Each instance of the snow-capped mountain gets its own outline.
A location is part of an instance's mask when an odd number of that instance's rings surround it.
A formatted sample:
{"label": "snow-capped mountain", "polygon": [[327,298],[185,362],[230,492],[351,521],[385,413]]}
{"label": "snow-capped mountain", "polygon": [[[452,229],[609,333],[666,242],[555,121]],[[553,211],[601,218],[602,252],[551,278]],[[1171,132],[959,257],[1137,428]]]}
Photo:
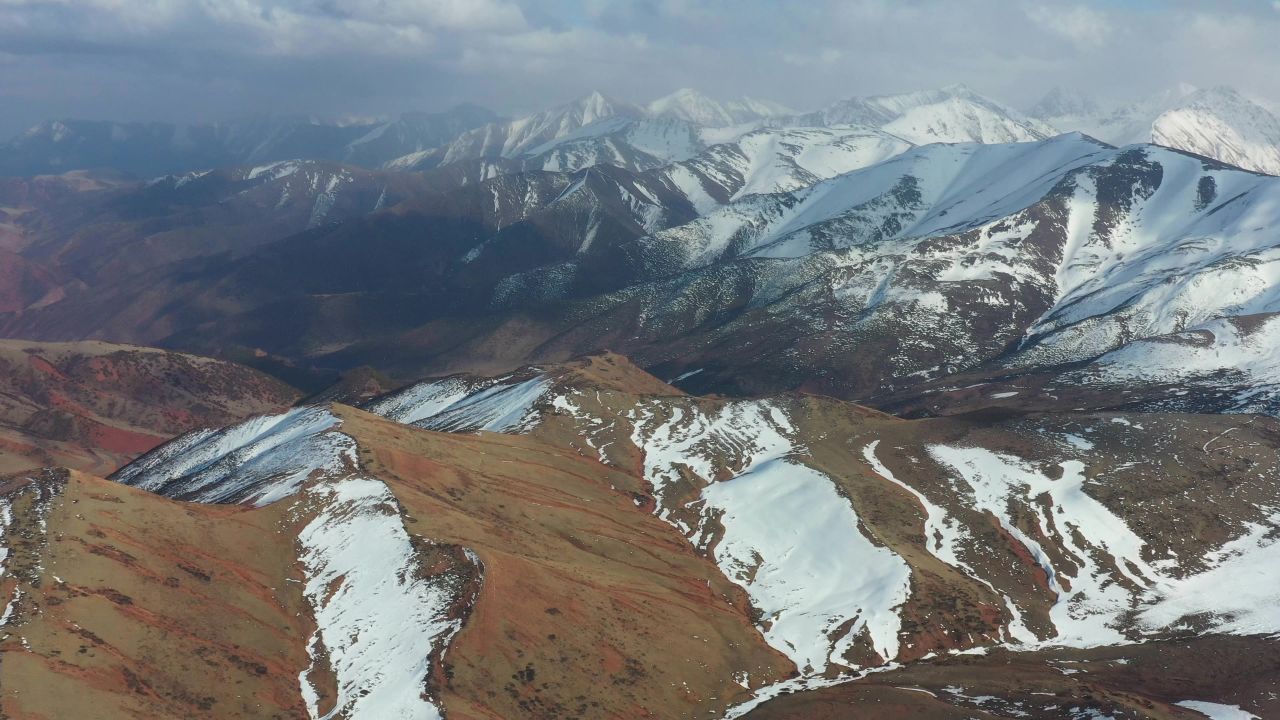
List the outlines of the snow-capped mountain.
{"label": "snow-capped mountain", "polygon": [[819,111],[788,118],[786,123],[801,126],[823,126],[850,124],[879,129],[916,145],[940,142],[966,142],[999,143],[1036,141],[1057,134],[1052,126],[980,95],[963,85],[955,85],[938,90],[866,97],[857,97],[835,103]]}
{"label": "snow-capped mountain", "polygon": [[713,145],[694,157],[651,171],[648,175],[661,178],[663,182],[679,189],[700,213],[708,212],[718,206],[751,194],[767,194],[796,190],[822,180],[881,162],[908,149],[909,143],[885,132],[854,126],[837,126],[830,128],[761,128],[745,133],[732,141]]}
{"label": "snow-capped mountain", "polygon": [[[685,161],[643,172],[602,164],[574,172],[500,170],[481,160],[460,188],[426,175],[387,174],[342,187],[352,212],[374,209],[386,178],[419,178],[421,185],[400,185],[401,204],[270,243],[257,241],[230,257],[184,256],[144,283],[95,271],[94,282],[117,279],[106,304],[95,287],[57,303],[2,317],[4,332],[47,338],[109,333],[139,344],[164,343],[206,353],[227,345],[261,349],[271,354],[340,366],[383,363],[403,374],[452,371],[482,358],[504,364],[559,358],[610,347],[671,378],[698,370],[678,384],[699,391],[758,393],[801,387],[851,399],[905,406],[957,376],[1061,372],[1097,361],[1099,371],[1070,381],[1071,388],[1101,387],[1122,358],[1099,359],[1140,341],[1237,343],[1246,355],[1259,340],[1251,320],[1234,336],[1219,321],[1280,312],[1273,271],[1278,180],[1150,144],[1115,148],[1075,133],[1033,143],[908,145],[884,133],[848,127],[825,129],[761,129]],[[1269,387],[1267,363],[1256,363],[1250,379],[1201,384],[1213,371],[1198,373],[1180,408],[1268,408],[1268,393],[1242,398],[1249,385]],[[113,271],[124,257],[148,269],[153,254],[146,239],[116,230]],[[276,203],[289,183],[313,184],[291,174],[260,189],[257,203]],[[322,199],[327,185],[299,198],[297,222]],[[527,345],[498,341],[510,322],[519,325]],[[1151,388],[1176,372],[1151,366]],[[281,334],[280,316],[304,319]],[[389,301],[414,312],[379,313]],[[372,323],[384,329],[377,341],[365,336]],[[98,247],[77,239],[78,253]],[[178,302],[167,288],[184,288]],[[57,248],[54,236],[38,247]]]}
{"label": "snow-capped mountain", "polygon": [[1102,110],[1096,103],[1076,95],[1074,101],[1066,101],[1067,91],[1055,90],[1031,110],[1030,114],[1062,130],[1082,132],[1114,145],[1149,142],[1202,155],[1246,169],[1275,175],[1280,173],[1280,118],[1230,87],[1199,89],[1183,85],[1133,104]]}
{"label": "snow-capped mountain", "polygon": [[485,157],[516,157],[532,149],[563,138],[579,131],[585,127],[604,120],[617,118],[642,119],[646,114],[641,108],[609,98],[600,92],[592,92],[569,103],[510,121],[492,123],[465,133],[443,147],[440,163],[447,164],[466,159]]}
{"label": "snow-capped mountain", "polygon": [[[0,262],[1,336],[120,339],[241,359],[303,385],[298,393],[233,366],[192,374],[175,354],[140,350],[123,363],[54,343],[13,345],[2,360],[20,382],[2,398],[24,455],[95,462],[142,453],[127,420],[140,417],[189,430],[103,479],[57,469],[0,476],[0,717],[584,718],[843,718],[875,711],[891,717],[1256,718],[1280,716],[1273,659],[1280,648],[1280,428],[1280,179],[1205,157],[1267,159],[1268,120],[1228,90],[1196,91],[1111,115],[1065,90],[1049,94],[1035,114],[1088,119],[1159,142],[1115,146],[1081,132],[1060,133],[959,86],[940,91],[850,100],[806,117],[681,91],[643,109],[593,94],[550,111],[464,130],[411,119],[375,125],[241,128],[219,141],[237,158],[322,146],[355,163],[407,152],[382,170],[302,158],[179,172],[135,182],[82,173],[0,181]],[[125,148],[174,143],[170,131],[94,129]],[[32,135],[34,147],[76,145],[87,130],[51,125]]]}
{"label": "snow-capped mountain", "polygon": [[651,115],[658,117],[673,117],[697,125],[710,128],[725,127],[756,122],[770,118],[796,114],[795,111],[775,102],[745,97],[736,100],[724,101],[716,100],[692,88],[684,88],[649,103],[646,108]]}
{"label": "snow-capped mountain", "polygon": [[750,99],[722,102],[685,88],[642,108],[613,100],[596,91],[568,104],[505,123],[495,123],[464,134],[448,145],[437,150],[416,153],[387,163],[390,169],[425,169],[483,157],[516,160],[524,168],[571,172],[596,165],[606,164],[633,170],[646,170],[691,158],[713,143],[733,140],[767,118],[780,116],[790,111],[774,103]]}

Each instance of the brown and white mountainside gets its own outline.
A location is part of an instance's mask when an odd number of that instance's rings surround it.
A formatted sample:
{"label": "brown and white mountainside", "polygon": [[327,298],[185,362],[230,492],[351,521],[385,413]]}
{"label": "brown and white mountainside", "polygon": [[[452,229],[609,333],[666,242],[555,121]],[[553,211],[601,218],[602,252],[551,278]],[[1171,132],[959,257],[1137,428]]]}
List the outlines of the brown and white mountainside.
{"label": "brown and white mountainside", "polygon": [[105,475],[177,434],[203,427],[220,426],[250,416],[282,409],[296,401],[299,392],[268,375],[229,362],[168,351],[98,342],[52,343],[0,340],[0,473],[45,466],[61,466]]}
{"label": "brown and white mountainside", "polygon": [[2,710],[12,717],[60,717],[80,713],[94,697],[100,716],[427,718],[860,717],[875,707],[879,717],[1196,718],[1230,710],[1263,718],[1277,714],[1276,585],[1267,570],[1277,561],[1280,424],[1265,416],[1092,412],[903,420],[838,400],[795,393],[741,401],[686,395],[610,354],[498,377],[456,376],[418,383],[357,408],[320,404],[183,436],[118,472],[116,486],[73,473],[15,477],[6,484]]}

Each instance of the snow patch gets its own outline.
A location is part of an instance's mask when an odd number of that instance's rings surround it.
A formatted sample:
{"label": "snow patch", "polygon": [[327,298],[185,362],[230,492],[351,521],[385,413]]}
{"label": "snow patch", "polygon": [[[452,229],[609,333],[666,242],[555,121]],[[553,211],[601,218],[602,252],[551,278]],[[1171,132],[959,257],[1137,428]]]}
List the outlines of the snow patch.
{"label": "snow patch", "polygon": [[318,706],[318,694],[308,680],[311,668],[298,675],[310,717],[314,720],[351,717],[433,719],[444,718],[437,701],[423,696],[433,657],[440,655],[463,624],[447,615],[457,593],[435,577],[424,577],[394,498],[382,481],[356,476],[313,485],[300,495],[296,510],[318,506],[318,513],[298,534],[305,579],[304,593],[313,610],[317,628],[307,647],[314,664],[322,647],[338,684],[335,707],[321,716]]}

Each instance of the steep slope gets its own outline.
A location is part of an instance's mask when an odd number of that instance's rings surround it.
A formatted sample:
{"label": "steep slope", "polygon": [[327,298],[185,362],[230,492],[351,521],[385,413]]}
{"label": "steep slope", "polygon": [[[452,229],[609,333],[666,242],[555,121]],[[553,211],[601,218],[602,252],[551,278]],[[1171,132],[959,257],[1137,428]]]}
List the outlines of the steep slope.
{"label": "steep slope", "polygon": [[54,464],[104,474],[176,435],[201,427],[218,426],[252,415],[278,410],[297,400],[298,392],[276,380],[234,363],[147,348],[91,342],[60,344],[10,340],[0,341],[0,473]]}
{"label": "steep slope", "polygon": [[2,569],[0,591],[4,609],[0,625],[1,713],[8,717],[190,717],[194,718],[307,717],[296,675],[308,663],[303,639],[312,629],[296,574],[293,537],[279,531],[294,524],[285,505],[247,512],[240,508],[186,505],[77,472],[46,471],[0,479]]}
{"label": "steep slope", "polygon": [[[1207,680],[1174,699],[1157,688],[1177,681],[1158,659],[1193,640],[1238,664],[1269,645],[1280,621],[1270,600],[1275,585],[1258,572],[1275,554],[1276,443],[1280,428],[1272,419],[1213,416],[1082,414],[1033,415],[987,422],[961,420],[902,421],[838,401],[798,396],[739,402],[684,396],[608,354],[567,366],[535,368],[513,376],[448,378],[420,383],[368,406],[417,428],[336,407],[330,424],[288,434],[316,446],[348,443],[364,477],[384,479],[410,525],[429,530],[434,541],[469,548],[483,567],[483,585],[449,651],[448,669],[439,697],[450,714],[542,717],[619,712],[663,716],[740,716],[778,696],[838,684],[848,703],[880,686],[867,669],[905,666],[906,683],[937,687],[975,661],[956,659],[955,652],[1001,646],[1022,656],[1012,662],[1087,713],[1124,711],[1135,717],[1185,717],[1173,702],[1198,700],[1264,709],[1275,705],[1266,689],[1275,669],[1242,670],[1250,684]],[[244,426],[166,446],[118,476],[130,484],[243,488],[234,498],[255,503],[314,495],[327,486],[280,472],[302,460],[335,455],[246,440]],[[1122,652],[1067,652],[1117,644],[1141,659],[1141,675],[1094,669],[1115,692],[1095,696],[1056,668]],[[1000,703],[1052,712],[1034,684],[1011,688],[991,675],[978,686],[999,689]],[[976,694],[962,689],[933,694],[941,707],[971,707]],[[614,682],[577,684],[576,664],[607,669]],[[674,606],[667,591],[697,577]],[[618,603],[636,586],[646,586],[643,601]],[[340,478],[347,470],[321,463],[320,477]],[[216,437],[216,452],[191,454]],[[741,634],[749,617],[760,634]]]}
{"label": "steep slope", "polygon": [[801,126],[824,126],[849,124],[878,129],[916,145],[940,142],[1008,143],[1041,140],[1058,134],[1053,127],[980,95],[961,84],[936,90],[901,94],[853,98],[835,103],[819,111],[784,119],[783,123]]}
{"label": "steep slope", "polygon": [[1148,142],[1205,156],[1245,169],[1275,175],[1280,173],[1280,120],[1263,107],[1241,96],[1236,90],[1226,86],[1200,90],[1185,85],[1129,105],[1104,110],[1092,101],[1071,96],[1060,90],[1053,92],[1031,110],[1031,114],[1060,129],[1079,131],[1116,145]]}

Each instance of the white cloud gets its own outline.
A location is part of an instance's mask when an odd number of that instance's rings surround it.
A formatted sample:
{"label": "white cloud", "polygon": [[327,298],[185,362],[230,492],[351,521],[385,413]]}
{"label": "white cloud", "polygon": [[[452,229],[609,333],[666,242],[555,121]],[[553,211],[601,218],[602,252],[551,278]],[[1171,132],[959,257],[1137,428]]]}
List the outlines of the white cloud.
{"label": "white cloud", "polygon": [[844,52],[835,48],[827,47],[813,53],[804,53],[782,52],[777,55],[784,63],[798,67],[832,65],[846,57]]}
{"label": "white cloud", "polygon": [[1112,31],[1112,21],[1104,12],[1084,5],[1074,5],[1066,6],[1042,4],[1027,8],[1026,13],[1031,20],[1045,30],[1064,38],[1081,48],[1092,48],[1101,46],[1107,41]]}

